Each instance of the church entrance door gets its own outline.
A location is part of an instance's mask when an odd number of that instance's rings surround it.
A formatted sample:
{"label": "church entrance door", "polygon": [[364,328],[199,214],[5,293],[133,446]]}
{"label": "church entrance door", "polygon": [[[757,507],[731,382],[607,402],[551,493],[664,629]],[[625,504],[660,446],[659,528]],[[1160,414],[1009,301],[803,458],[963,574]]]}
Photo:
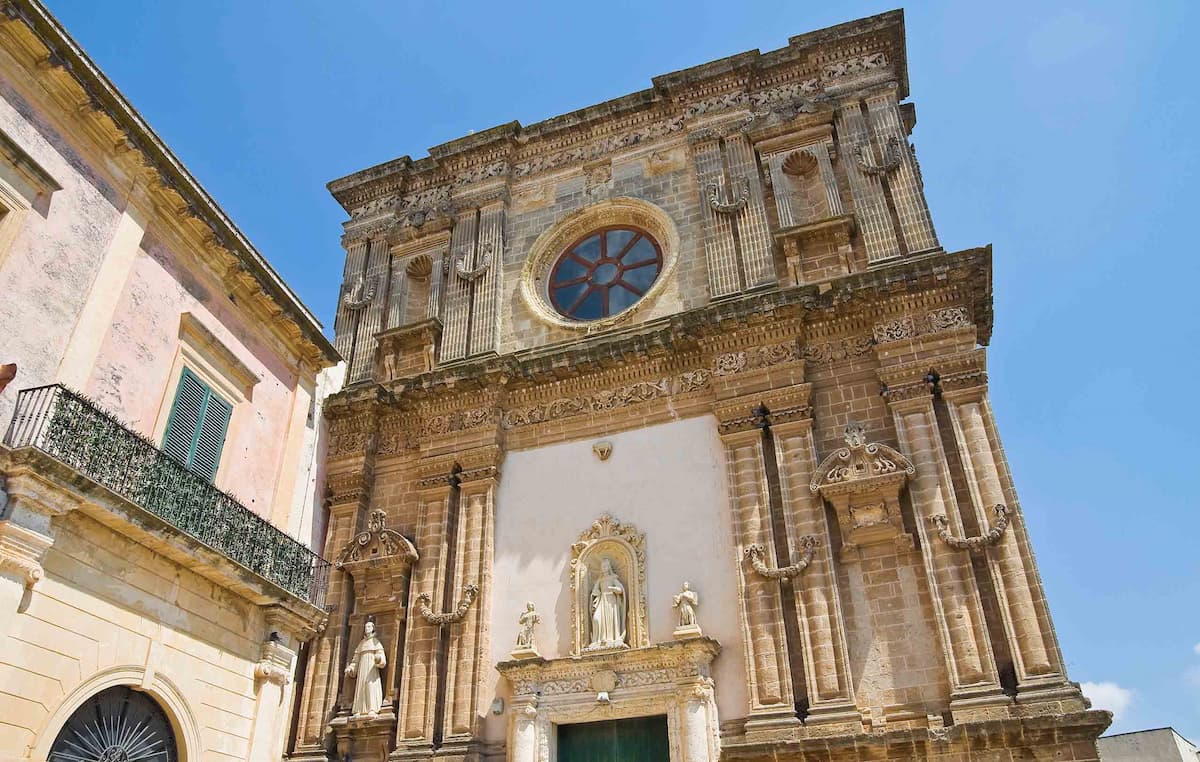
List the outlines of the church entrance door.
{"label": "church entrance door", "polygon": [[667,721],[665,716],[648,717],[589,723],[559,725],[557,729],[557,762],[670,762]]}

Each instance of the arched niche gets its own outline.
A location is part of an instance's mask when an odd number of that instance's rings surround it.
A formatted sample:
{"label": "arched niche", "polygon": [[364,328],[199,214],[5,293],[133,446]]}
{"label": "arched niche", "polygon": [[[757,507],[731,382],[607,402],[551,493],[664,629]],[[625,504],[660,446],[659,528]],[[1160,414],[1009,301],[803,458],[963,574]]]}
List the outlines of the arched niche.
{"label": "arched niche", "polygon": [[602,563],[607,558],[625,588],[627,645],[632,648],[647,647],[650,642],[647,618],[645,567],[645,537],[631,524],[623,524],[606,513],[592,524],[572,547],[572,558],[570,566],[572,597],[572,653],[578,655],[587,651],[591,638],[591,593],[593,585],[600,578]]}

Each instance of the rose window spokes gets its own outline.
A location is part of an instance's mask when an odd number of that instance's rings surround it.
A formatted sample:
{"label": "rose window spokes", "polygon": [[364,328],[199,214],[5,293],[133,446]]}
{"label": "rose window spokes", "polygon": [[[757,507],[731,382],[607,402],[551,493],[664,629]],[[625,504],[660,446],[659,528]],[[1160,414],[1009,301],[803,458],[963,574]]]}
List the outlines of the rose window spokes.
{"label": "rose window spokes", "polygon": [[73,714],[57,736],[48,758],[49,762],[177,762],[174,738],[169,721],[161,709],[151,698],[128,687],[122,686],[105,690],[89,699]]}
{"label": "rose window spokes", "polygon": [[590,233],[565,250],[552,269],[548,289],[551,303],[560,314],[581,321],[597,320],[619,314],[630,308],[644,296],[657,279],[663,267],[663,256],[659,244],[645,231],[631,227],[611,227]]}

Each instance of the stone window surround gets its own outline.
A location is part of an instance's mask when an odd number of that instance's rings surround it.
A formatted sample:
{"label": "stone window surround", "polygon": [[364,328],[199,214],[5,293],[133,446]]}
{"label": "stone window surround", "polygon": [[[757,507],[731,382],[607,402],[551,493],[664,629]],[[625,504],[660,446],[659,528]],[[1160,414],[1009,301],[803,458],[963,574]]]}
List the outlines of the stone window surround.
{"label": "stone window surround", "polygon": [[153,440],[157,446],[161,445],[185,366],[233,407],[226,433],[225,442],[213,483],[221,487],[220,479],[232,448],[227,445],[236,440],[246,402],[251,401],[253,388],[261,380],[246,366],[189,311],[180,316],[179,344],[167,378],[163,396],[155,420]]}
{"label": "stone window surround", "polygon": [[[670,280],[679,257],[680,237],[674,221],[658,206],[643,200],[627,197],[620,197],[595,203],[567,214],[541,234],[531,247],[520,277],[520,289],[523,301],[536,318],[553,326],[590,332],[610,327],[627,320],[654,303]],[[602,319],[581,321],[568,318],[560,314],[550,302],[548,292],[549,273],[566,247],[590,233],[601,228],[630,226],[645,230],[661,246],[662,268],[657,278],[639,301],[623,312]]]}

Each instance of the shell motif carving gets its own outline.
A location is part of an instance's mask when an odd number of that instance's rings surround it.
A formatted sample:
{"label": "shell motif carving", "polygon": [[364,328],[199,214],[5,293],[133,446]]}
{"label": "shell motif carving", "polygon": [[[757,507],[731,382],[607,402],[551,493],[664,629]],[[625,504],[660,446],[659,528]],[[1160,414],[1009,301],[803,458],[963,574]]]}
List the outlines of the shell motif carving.
{"label": "shell motif carving", "polygon": [[711,182],[706,185],[709,206],[717,213],[727,215],[737,214],[747,205],[750,195],[750,183],[748,178],[744,176],[739,176],[730,184],[737,189],[736,194],[730,201],[722,201],[719,184]]}
{"label": "shell motif carving", "polygon": [[422,254],[411,259],[407,264],[405,268],[405,272],[409,278],[415,281],[424,281],[428,279],[432,273],[433,266],[431,257],[426,254]]}
{"label": "shell motif carving", "polygon": [[816,170],[817,166],[817,159],[809,151],[798,150],[790,153],[784,160],[781,166],[782,171],[789,176],[798,177],[802,177]]}

